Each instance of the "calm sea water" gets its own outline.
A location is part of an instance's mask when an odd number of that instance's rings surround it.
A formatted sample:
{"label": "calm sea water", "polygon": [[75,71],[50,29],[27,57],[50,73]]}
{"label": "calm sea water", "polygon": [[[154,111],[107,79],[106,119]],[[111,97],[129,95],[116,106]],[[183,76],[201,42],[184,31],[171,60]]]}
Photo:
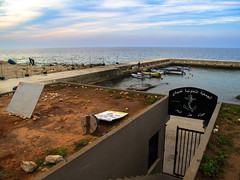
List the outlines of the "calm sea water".
{"label": "calm sea water", "polygon": [[126,89],[130,86],[145,83],[147,83],[157,87],[155,87],[147,91],[148,92],[164,94],[168,94],[170,90],[177,88],[184,87],[196,87],[202,89],[204,89],[217,95],[220,101],[229,102],[235,102],[240,103],[240,100],[236,99],[236,95],[240,95],[240,70],[213,69],[211,68],[200,68],[194,67],[189,71],[185,71],[187,75],[163,75],[162,78],[164,79],[156,78],[152,78],[138,79],[131,77],[129,77],[112,81],[108,81],[96,84],[98,85],[110,87],[115,88]]}
{"label": "calm sea water", "polygon": [[[63,63],[70,64],[75,63],[80,64],[101,63],[112,64],[125,62],[138,61],[147,59],[162,58],[184,58],[197,59],[220,60],[225,60],[240,61],[240,49],[229,49],[207,48],[51,48],[47,49],[24,49],[0,50],[0,60],[6,61],[10,58],[14,60],[18,63],[27,63],[29,57],[33,58],[37,64]],[[142,81],[131,77],[120,80],[103,83],[102,85],[125,89],[132,84],[145,83],[149,83],[157,86],[148,92],[152,92],[164,94],[168,94],[168,91],[175,88],[187,86],[191,86],[201,88],[209,91],[219,96],[219,99],[225,101],[231,101],[240,103],[235,97],[240,94],[240,70],[223,70],[211,69],[193,68],[190,72],[194,75],[178,76],[164,75],[162,80],[153,78]]]}
{"label": "calm sea water", "polygon": [[107,64],[114,64],[117,62],[126,62],[137,61],[146,59],[161,58],[181,58],[202,59],[223,60],[227,60],[240,61],[240,49],[232,49],[210,48],[48,48],[44,49],[18,49],[4,50],[0,50],[0,60],[6,61],[10,58],[14,60],[18,63],[24,63],[28,62],[28,58],[31,57],[39,64],[46,63],[44,64],[55,63],[65,63],[70,64],[75,63],[79,64],[102,63],[103,61]]}

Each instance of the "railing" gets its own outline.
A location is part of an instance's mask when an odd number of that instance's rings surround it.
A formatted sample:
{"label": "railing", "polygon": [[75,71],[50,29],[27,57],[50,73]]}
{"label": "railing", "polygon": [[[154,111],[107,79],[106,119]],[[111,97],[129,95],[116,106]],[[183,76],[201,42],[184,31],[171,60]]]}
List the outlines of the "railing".
{"label": "railing", "polygon": [[187,169],[190,166],[191,160],[195,153],[197,148],[200,143],[201,139],[201,134],[202,136],[203,132],[187,129],[178,127],[177,125],[176,139],[175,150],[174,164],[173,173],[174,174],[178,176],[184,176]]}

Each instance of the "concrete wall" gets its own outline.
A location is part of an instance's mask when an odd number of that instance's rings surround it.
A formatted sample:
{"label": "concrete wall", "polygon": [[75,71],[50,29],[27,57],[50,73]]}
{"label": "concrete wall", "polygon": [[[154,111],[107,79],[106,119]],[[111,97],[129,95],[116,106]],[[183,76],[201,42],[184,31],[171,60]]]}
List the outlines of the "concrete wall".
{"label": "concrete wall", "polygon": [[105,80],[112,79],[118,77],[122,75],[122,71],[120,69],[114,68],[113,69],[109,69],[99,70],[95,72],[90,72],[86,74],[78,75],[80,76],[74,76],[60,79],[57,81],[66,82],[75,82],[87,83],[96,82],[100,80]]}
{"label": "concrete wall", "polygon": [[[167,96],[162,99],[126,122],[120,125],[110,132],[97,140],[80,151],[72,155],[63,162],[59,163],[48,171],[35,178],[36,179],[49,179],[53,180],[72,179],[82,179],[93,180],[97,179],[99,180],[103,179],[128,177],[140,175],[144,175],[158,172],[162,172],[165,134],[165,123],[169,120],[168,109],[168,98]],[[159,130],[158,158],[152,166],[148,170],[148,162],[149,140]]]}
{"label": "concrete wall", "polygon": [[172,65],[180,65],[191,66],[208,67],[215,68],[232,69],[240,69],[240,62],[238,61],[230,61],[218,60],[214,60],[192,59],[170,59],[170,60],[172,63]]}

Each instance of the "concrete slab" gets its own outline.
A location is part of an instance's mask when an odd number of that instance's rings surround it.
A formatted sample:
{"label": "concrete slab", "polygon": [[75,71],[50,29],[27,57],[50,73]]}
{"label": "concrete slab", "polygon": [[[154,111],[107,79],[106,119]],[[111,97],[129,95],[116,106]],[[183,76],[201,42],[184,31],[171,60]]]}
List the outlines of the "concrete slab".
{"label": "concrete slab", "polygon": [[7,109],[7,111],[15,114],[21,115],[26,117],[31,118],[33,112],[35,108],[43,89],[44,85],[28,83],[24,82],[20,82],[16,91]]}
{"label": "concrete slab", "polygon": [[195,130],[199,131],[204,132],[202,121],[197,119],[187,118],[175,116],[170,116],[170,120],[168,121],[166,129],[165,148],[164,160],[163,171],[165,173],[174,175],[173,174],[174,156],[175,150],[176,134],[177,126],[184,128]]}

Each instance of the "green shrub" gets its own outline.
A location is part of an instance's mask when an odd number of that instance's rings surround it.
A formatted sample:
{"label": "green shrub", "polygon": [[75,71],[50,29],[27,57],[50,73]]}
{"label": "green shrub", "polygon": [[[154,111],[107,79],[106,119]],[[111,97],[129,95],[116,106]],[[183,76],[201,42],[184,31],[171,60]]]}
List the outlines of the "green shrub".
{"label": "green shrub", "polygon": [[158,100],[154,98],[156,97],[151,96],[150,98],[144,100],[143,103],[149,105],[150,105],[156,102]]}
{"label": "green shrub", "polygon": [[218,167],[217,163],[212,159],[209,159],[211,160],[201,163],[200,168],[203,172],[203,173],[205,176],[214,177],[216,176],[216,172]]}
{"label": "green shrub", "polygon": [[123,97],[121,95],[117,94],[115,96],[116,99],[121,99]]}
{"label": "green shrub", "polygon": [[204,155],[202,161],[200,165],[200,168],[205,176],[214,177],[221,177],[223,172],[225,171],[225,164],[227,160],[227,159],[226,155],[222,152],[220,151],[217,155],[213,157],[208,155]]}
{"label": "green shrub", "polygon": [[209,141],[208,146],[209,148],[213,150],[216,148],[215,145],[210,142]]}
{"label": "green shrub", "polygon": [[109,94],[110,93],[113,93],[114,91],[114,89],[108,89]]}
{"label": "green shrub", "polygon": [[221,151],[220,151],[216,157],[215,155],[215,159],[218,165],[222,167],[224,166],[227,160],[227,158],[225,154]]}
{"label": "green shrub", "polygon": [[231,145],[232,144],[230,140],[225,136],[219,136],[218,139],[218,143],[222,145]]}

